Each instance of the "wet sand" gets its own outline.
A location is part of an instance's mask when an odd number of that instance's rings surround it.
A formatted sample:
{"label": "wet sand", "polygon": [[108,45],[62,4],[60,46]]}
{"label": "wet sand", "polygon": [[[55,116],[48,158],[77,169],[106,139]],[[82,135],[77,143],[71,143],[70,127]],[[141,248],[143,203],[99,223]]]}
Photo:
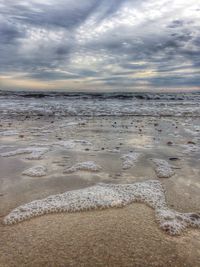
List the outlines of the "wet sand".
{"label": "wet sand", "polygon": [[[124,117],[122,118],[98,118],[79,120],[72,118],[65,118],[58,120],[32,118],[28,120],[21,120],[9,119],[1,121],[1,132],[17,130],[17,134],[0,136],[1,153],[36,144],[50,145],[50,151],[38,160],[27,160],[24,155],[18,155],[11,157],[0,157],[0,216],[1,220],[13,209],[22,204],[54,194],[90,186],[99,182],[114,183],[132,183],[149,179],[159,179],[165,188],[167,202],[170,207],[182,212],[199,211],[200,196],[199,165],[200,156],[199,145],[200,139],[199,132],[193,127],[199,125],[199,119],[171,118]],[[0,225],[0,266],[159,266],[200,266],[200,230],[190,229],[177,237],[169,237],[157,227],[153,210],[141,204],[132,204],[122,209],[113,209],[72,214],[61,214],[47,215],[12,226]],[[102,167],[102,171],[95,173],[79,171],[71,174],[63,174],[64,168],[85,160],[93,160]],[[151,158],[161,158],[166,160],[174,166],[175,175],[166,179],[161,179],[157,177]],[[131,151],[138,152],[142,155],[133,167],[123,171],[121,156]],[[44,165],[49,169],[46,177],[29,177],[22,175],[23,171],[38,164]],[[77,143],[75,147],[69,149],[62,146],[51,146],[52,143],[72,140],[88,140],[92,145]],[[185,150],[194,146],[196,150],[187,152]],[[179,159],[170,161],[170,157],[176,157]],[[194,141],[194,145],[187,144]],[[70,126],[72,122],[77,124]],[[170,140],[172,145],[167,144]]]}
{"label": "wet sand", "polygon": [[13,226],[0,226],[1,233],[0,246],[1,247],[0,258],[1,266],[87,266],[161,266],[183,266],[192,267],[199,266],[200,262],[200,232],[196,230],[188,231],[185,236],[175,237],[169,237],[159,229],[154,221],[154,216],[152,210],[141,204],[136,204],[120,209],[114,209],[101,211],[85,212],[74,214],[67,214],[47,215]]}

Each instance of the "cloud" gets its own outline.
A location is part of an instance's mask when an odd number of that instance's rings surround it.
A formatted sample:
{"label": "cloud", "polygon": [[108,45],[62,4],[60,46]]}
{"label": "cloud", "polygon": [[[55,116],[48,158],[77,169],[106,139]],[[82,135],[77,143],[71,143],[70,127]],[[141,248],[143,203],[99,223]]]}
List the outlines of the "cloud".
{"label": "cloud", "polygon": [[64,89],[70,90],[78,84],[85,90],[89,86],[94,89],[98,87],[104,89],[119,90],[124,86],[129,89],[137,90],[143,86],[150,89],[157,87],[175,87],[180,86],[199,87],[199,80],[197,74],[200,69],[200,51],[199,47],[200,41],[200,16],[197,2],[193,0],[189,1],[183,0],[139,0],[87,0],[83,1],[65,0],[50,0],[44,1],[34,0],[24,1],[0,0],[0,73],[1,81],[5,80],[6,75],[15,80],[18,72],[17,80],[28,79],[44,84],[52,81],[57,88],[61,83]]}

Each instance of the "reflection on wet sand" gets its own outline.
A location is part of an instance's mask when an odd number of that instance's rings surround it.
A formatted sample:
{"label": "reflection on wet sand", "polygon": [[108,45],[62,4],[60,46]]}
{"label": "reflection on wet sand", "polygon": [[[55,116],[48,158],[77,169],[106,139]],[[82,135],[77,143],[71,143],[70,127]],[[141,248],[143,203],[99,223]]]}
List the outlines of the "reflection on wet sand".
{"label": "reflection on wet sand", "polygon": [[[149,179],[159,179],[164,186],[167,202],[171,208],[183,212],[198,212],[200,200],[199,162],[200,156],[199,144],[200,140],[198,130],[194,126],[199,126],[199,119],[142,117],[94,118],[81,119],[67,117],[60,119],[38,119],[20,120],[10,119],[2,120],[1,132],[7,132],[8,136],[4,133],[0,137],[0,154],[31,147],[48,149],[49,150],[38,159],[34,158],[28,159],[26,154],[14,155],[7,157],[0,157],[0,215],[2,219],[13,209],[20,205],[55,194],[61,193],[75,189],[84,188],[101,182],[118,184],[123,183],[132,183]],[[123,209],[84,213],[71,214],[48,215],[14,226],[0,226],[1,242],[0,262],[4,266],[16,266],[28,264],[28,266],[48,266],[48,258],[51,266],[75,266],[85,264],[88,256],[91,260],[86,266],[90,266],[101,259],[102,264],[110,260],[110,266],[121,265],[130,267],[132,262],[137,266],[198,266],[199,252],[198,247],[200,243],[198,230],[189,230],[182,236],[174,239],[168,237],[157,228],[151,209],[139,204],[134,204]],[[168,162],[174,171],[174,175],[168,179],[157,177],[152,160],[153,158],[162,159]],[[63,173],[67,169],[78,163],[92,161],[103,168],[97,173],[84,170],[78,170],[73,173]],[[38,165],[43,165],[47,170],[46,176],[38,177],[23,175],[23,172]],[[139,157],[130,168],[123,169],[123,161],[121,157],[130,153],[140,153]],[[106,241],[109,253],[101,248]],[[55,247],[59,247],[56,259],[54,252]],[[48,250],[41,249],[41,244]],[[33,251],[28,251],[33,244]],[[75,232],[73,224],[78,227]],[[111,229],[117,227],[115,233]],[[16,240],[18,241],[18,247],[15,246]],[[192,241],[195,235],[197,241]],[[152,251],[158,251],[157,256]],[[50,237],[48,232],[54,233]],[[91,233],[95,234],[91,240]],[[80,257],[76,255],[80,250]],[[192,251],[190,256],[187,251]],[[94,251],[94,257],[90,256]]]}

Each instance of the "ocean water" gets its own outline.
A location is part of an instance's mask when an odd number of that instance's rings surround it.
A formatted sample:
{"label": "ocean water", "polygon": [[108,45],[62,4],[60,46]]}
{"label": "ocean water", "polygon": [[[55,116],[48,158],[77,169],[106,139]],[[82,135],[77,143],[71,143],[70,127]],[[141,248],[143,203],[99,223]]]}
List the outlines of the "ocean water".
{"label": "ocean water", "polygon": [[100,116],[178,116],[200,117],[200,93],[140,93],[100,93],[96,94],[86,93],[56,93],[14,92],[15,93],[0,91],[0,112],[2,115],[15,116],[25,114],[35,116],[39,115],[43,116],[47,115],[52,116],[87,116],[91,117]]}

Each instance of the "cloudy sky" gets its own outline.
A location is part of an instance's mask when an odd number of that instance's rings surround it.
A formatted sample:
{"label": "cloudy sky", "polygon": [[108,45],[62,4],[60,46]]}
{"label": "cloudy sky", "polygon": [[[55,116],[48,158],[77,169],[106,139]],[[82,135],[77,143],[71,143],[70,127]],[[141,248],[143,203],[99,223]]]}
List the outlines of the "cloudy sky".
{"label": "cloudy sky", "polygon": [[58,89],[73,91],[91,90],[124,91],[154,90],[167,89],[171,90],[182,89],[200,89],[200,0],[44,0],[0,0],[0,89],[49,89],[53,90]]}

